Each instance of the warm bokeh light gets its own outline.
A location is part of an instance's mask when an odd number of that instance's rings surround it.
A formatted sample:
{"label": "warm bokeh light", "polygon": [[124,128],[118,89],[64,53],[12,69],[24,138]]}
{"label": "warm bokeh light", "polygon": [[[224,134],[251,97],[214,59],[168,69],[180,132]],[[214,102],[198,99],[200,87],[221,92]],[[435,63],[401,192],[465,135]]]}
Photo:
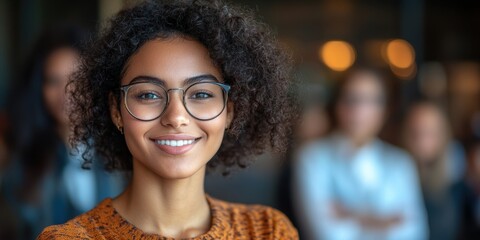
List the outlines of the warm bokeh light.
{"label": "warm bokeh light", "polygon": [[347,69],[352,66],[355,61],[356,56],[354,48],[348,43],[344,41],[340,41],[336,40],[337,41],[329,41],[324,44],[320,49],[319,55],[321,59],[325,64],[326,66],[335,71],[343,71]]}
{"label": "warm bokeh light", "polygon": [[404,40],[400,39],[396,39],[387,43],[387,44],[384,50],[387,62],[395,68],[404,69],[412,68],[415,63],[415,52],[411,44]]}

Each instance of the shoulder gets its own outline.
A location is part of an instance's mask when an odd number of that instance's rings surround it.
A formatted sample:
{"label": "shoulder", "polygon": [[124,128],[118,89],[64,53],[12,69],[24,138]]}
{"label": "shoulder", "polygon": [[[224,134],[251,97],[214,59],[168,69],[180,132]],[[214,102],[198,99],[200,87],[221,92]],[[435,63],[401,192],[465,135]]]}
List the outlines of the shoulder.
{"label": "shoulder", "polygon": [[336,147],[334,136],[330,136],[326,138],[314,141],[300,148],[294,157],[295,161],[293,163],[294,171],[301,175],[308,173],[313,176],[318,176],[318,171],[323,171],[328,169],[330,165],[335,164],[337,145]]}
{"label": "shoulder", "polygon": [[382,146],[384,153],[390,157],[391,158],[397,159],[399,161],[406,161],[411,162],[412,160],[409,154],[404,150],[398,147],[386,142],[379,140],[378,143]]}
{"label": "shoulder", "polygon": [[396,169],[400,169],[408,171],[416,171],[416,167],[412,158],[409,153],[402,149],[391,144],[381,141],[379,141],[382,147],[384,154],[386,157],[383,159],[388,160],[388,164],[389,164]]}
{"label": "shoulder", "polygon": [[85,226],[83,218],[85,218],[83,214],[63,224],[50,226],[44,229],[41,234],[37,238],[37,240],[49,240],[53,239],[57,240],[78,239],[89,239],[88,232],[88,226]]}
{"label": "shoulder", "polygon": [[210,198],[213,210],[218,212],[221,220],[232,227],[235,233],[235,236],[239,236],[239,239],[243,239],[242,236],[246,239],[298,239],[298,235],[297,231],[288,218],[281,212],[273,208],[261,205],[251,205],[232,203]]}
{"label": "shoulder", "polygon": [[298,154],[300,159],[304,161],[317,161],[318,159],[322,159],[329,158],[325,156],[327,156],[333,153],[336,148],[334,136],[330,136],[326,138],[314,141],[308,144],[301,148]]}
{"label": "shoulder", "polygon": [[304,147],[302,149],[303,152],[308,152],[319,153],[326,152],[332,150],[332,147],[335,146],[336,136],[334,135],[330,135],[323,139],[319,139],[311,142]]}
{"label": "shoulder", "polygon": [[108,207],[112,199],[106,199],[103,201],[93,209],[85,213],[74,218],[63,224],[55,225],[50,226],[44,229],[41,234],[37,238],[37,240],[49,240],[56,239],[54,240],[89,239],[97,239],[97,237],[101,236],[101,227],[99,223],[108,210]]}
{"label": "shoulder", "polygon": [[68,222],[64,224],[50,226],[44,229],[41,234],[37,237],[37,240],[54,240],[52,239],[58,240],[81,239],[89,239],[87,230],[83,227],[75,224],[70,224],[72,223]]}

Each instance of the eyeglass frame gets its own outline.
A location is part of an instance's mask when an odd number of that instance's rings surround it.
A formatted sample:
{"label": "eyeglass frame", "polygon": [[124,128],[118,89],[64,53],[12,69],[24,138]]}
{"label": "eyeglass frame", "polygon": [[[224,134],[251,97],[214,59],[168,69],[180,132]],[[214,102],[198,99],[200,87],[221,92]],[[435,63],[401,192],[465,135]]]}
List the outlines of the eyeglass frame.
{"label": "eyeglass frame", "polygon": [[[120,86],[119,89],[124,95],[124,105],[130,115],[137,120],[145,122],[153,121],[161,117],[164,113],[169,105],[170,101],[170,97],[169,92],[172,91],[182,91],[182,103],[187,113],[192,117],[197,120],[202,121],[209,121],[214,119],[221,115],[224,111],[227,105],[228,98],[228,94],[231,88],[231,86],[227,84],[218,82],[197,82],[189,85],[185,88],[174,88],[166,89],[162,85],[152,81],[144,81],[140,82],[136,82],[125,85]],[[164,108],[160,114],[156,117],[152,119],[148,120],[141,119],[134,115],[128,107],[127,100],[128,91],[132,86],[143,83],[148,83],[153,84],[161,88],[165,91],[167,100]],[[195,116],[188,110],[185,99],[185,93],[192,87],[199,84],[203,84],[206,83],[213,84],[221,87],[224,94],[224,102],[222,110],[218,114],[211,118],[207,119],[202,119]]]}

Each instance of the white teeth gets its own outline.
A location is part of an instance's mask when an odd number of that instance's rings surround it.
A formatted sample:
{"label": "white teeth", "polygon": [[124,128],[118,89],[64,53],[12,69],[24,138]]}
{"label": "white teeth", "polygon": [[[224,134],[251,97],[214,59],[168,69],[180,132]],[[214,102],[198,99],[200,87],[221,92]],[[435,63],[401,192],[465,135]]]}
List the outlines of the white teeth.
{"label": "white teeth", "polygon": [[188,145],[192,144],[195,140],[156,140],[156,143],[161,145],[165,145],[169,146],[178,147],[186,145]]}

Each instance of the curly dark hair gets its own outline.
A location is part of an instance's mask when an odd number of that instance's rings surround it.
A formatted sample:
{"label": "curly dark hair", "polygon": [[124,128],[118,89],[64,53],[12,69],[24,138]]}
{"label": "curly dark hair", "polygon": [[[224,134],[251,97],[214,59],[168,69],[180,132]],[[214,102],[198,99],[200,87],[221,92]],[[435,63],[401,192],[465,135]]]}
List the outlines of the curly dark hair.
{"label": "curly dark hair", "polygon": [[105,166],[107,170],[119,169],[128,170],[132,169],[132,157],[127,147],[124,137],[116,128],[111,119],[109,108],[109,95],[113,94],[120,101],[119,89],[125,63],[143,44],[150,40],[183,37],[194,39],[200,42],[208,49],[210,56],[221,70],[226,83],[233,87],[228,97],[234,104],[234,118],[215,157],[209,163],[210,167],[223,167],[224,174],[236,166],[245,167],[252,161],[252,157],[268,150],[282,151],[286,148],[295,114],[295,104],[289,91],[291,83],[291,58],[277,43],[274,36],[265,24],[255,20],[252,13],[241,8],[230,6],[221,1],[177,1],[165,2],[149,0],[124,10],[113,17],[98,39],[94,40],[84,55],[80,69],[70,83],[67,89],[71,97],[72,112],[70,116],[75,131],[71,140],[73,145],[80,144],[87,147],[84,156],[87,166],[91,161],[94,151],[105,159]]}

